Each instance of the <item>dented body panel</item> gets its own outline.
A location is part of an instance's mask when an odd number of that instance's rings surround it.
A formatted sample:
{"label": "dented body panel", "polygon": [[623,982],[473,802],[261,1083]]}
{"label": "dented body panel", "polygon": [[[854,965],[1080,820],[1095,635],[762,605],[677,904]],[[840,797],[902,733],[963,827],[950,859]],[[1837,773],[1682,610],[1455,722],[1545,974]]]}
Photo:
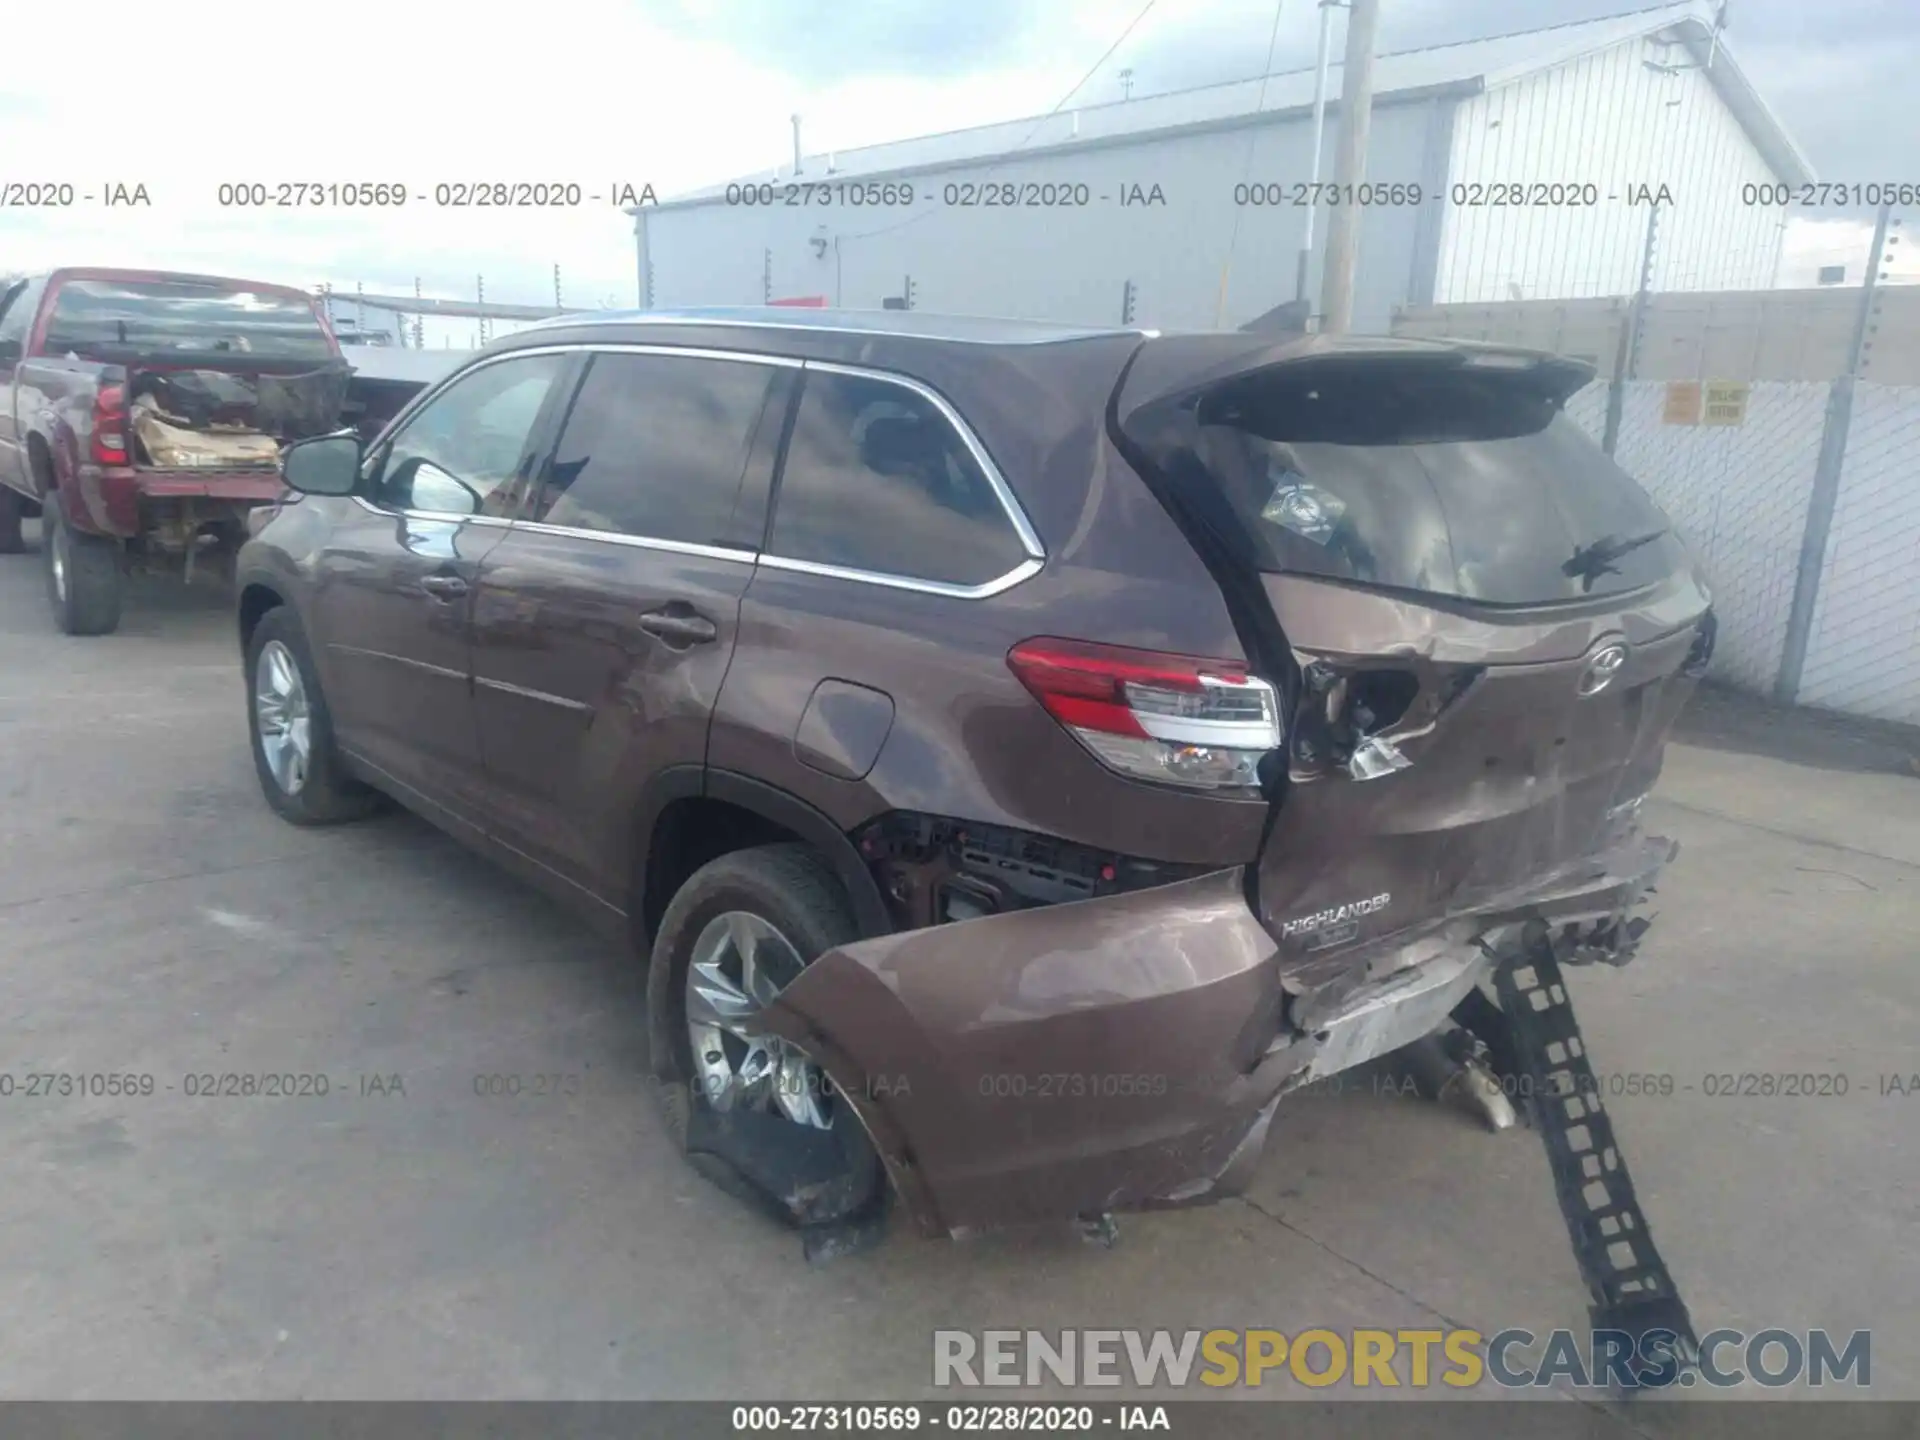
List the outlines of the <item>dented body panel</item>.
{"label": "dented body panel", "polygon": [[[1424,1035],[1494,969],[1495,957],[1530,920],[1607,922],[1637,906],[1676,847],[1630,828],[1613,844],[1497,905],[1344,951],[1335,969],[1289,955],[1247,904],[1245,871],[1230,869],[1144,891],[895,934],[842,947],[817,958],[766,1013],[765,1028],[806,1048],[857,1112],[919,1230],[937,1236],[1048,1218],[1211,1202],[1244,1190],[1261,1155],[1271,1114],[1289,1089],[1342,1071]],[[1426,1009],[1405,1003],[1425,991]]]}
{"label": "dented body panel", "polygon": [[861,942],[820,957],[783,993],[768,1027],[807,1046],[858,1110],[922,1227],[934,1233],[1206,1196],[1285,1082],[1311,1059],[1310,1048],[1270,1050],[1281,1031],[1278,946],[1246,905],[1243,871],[1224,871],[1133,894],[989,917]]}

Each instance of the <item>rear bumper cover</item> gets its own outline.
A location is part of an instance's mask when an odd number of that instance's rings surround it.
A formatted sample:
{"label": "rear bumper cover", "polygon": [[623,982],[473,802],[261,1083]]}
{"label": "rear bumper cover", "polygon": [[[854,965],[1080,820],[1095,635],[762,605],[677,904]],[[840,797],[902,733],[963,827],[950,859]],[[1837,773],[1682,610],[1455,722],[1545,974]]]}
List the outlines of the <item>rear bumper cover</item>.
{"label": "rear bumper cover", "polygon": [[1243,1190],[1260,1155],[1270,1117],[1286,1091],[1427,1033],[1490,969],[1504,933],[1535,918],[1557,924],[1620,917],[1638,903],[1676,847],[1634,831],[1572,871],[1538,879],[1526,893],[1347,955],[1337,976],[1318,976],[1269,933],[1249,907],[1244,870],[1226,870],[1130,894],[1012,913],[865,940],[824,953],[762,1015],[766,1029],[804,1045],[858,1114],[886,1165],[897,1192],[923,1234],[940,1235],[1046,1218],[1207,1202]]}

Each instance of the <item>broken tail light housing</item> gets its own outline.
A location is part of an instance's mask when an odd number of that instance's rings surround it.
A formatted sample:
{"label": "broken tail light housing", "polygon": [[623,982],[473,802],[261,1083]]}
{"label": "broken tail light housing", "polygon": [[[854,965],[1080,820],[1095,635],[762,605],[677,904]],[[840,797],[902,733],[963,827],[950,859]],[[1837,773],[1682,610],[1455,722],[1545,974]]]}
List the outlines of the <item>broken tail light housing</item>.
{"label": "broken tail light housing", "polygon": [[95,396],[91,424],[90,455],[95,464],[122,466],[129,464],[127,440],[128,415],[124,387],[116,384],[100,386]]}
{"label": "broken tail light housing", "polygon": [[1208,659],[1042,636],[1022,642],[1009,652],[1008,665],[1053,717],[1109,769],[1133,779],[1245,797],[1260,793],[1260,761],[1283,746],[1285,730],[1279,694],[1269,682],[1250,674],[1244,662]]}

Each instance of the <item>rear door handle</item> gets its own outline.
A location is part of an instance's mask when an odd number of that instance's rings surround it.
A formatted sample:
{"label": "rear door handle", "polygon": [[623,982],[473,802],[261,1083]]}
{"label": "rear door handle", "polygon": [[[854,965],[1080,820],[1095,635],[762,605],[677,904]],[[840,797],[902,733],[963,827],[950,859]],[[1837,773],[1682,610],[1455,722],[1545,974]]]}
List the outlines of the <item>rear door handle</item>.
{"label": "rear door handle", "polygon": [[462,577],[455,575],[430,575],[420,578],[419,585],[422,590],[435,599],[452,600],[465,596],[469,590],[468,582]]}
{"label": "rear door handle", "polygon": [[711,620],[688,607],[675,606],[641,614],[637,621],[639,627],[671,644],[683,646],[714,641],[718,634],[717,628]]}

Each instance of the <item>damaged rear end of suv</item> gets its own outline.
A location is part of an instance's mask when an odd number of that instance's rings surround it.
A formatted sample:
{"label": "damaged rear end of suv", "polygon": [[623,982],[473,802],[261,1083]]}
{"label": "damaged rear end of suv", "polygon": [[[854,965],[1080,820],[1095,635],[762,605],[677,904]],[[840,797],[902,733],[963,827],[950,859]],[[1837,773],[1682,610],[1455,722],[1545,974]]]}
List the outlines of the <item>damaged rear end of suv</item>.
{"label": "damaged rear end of suv", "polygon": [[[1637,909],[1674,849],[1639,826],[1669,727],[1712,650],[1710,596],[1662,514],[1562,413],[1587,368],[1540,354],[1413,341],[1158,335],[921,315],[703,311],[570,319],[504,339],[430,392],[363,456],[349,436],[290,449],[286,477],[309,498],[280,512],[243,553],[240,622],[254,685],[254,754],[271,804],[302,824],[363,810],[350,785],[382,787],[549,889],[625,926],[646,957],[651,1087],[677,1146],[699,1170],[799,1227],[819,1254],[873,1237],[893,1198],[927,1236],[1077,1216],[1105,1235],[1112,1211],[1211,1201],[1245,1186],[1287,1094],[1435,1034],[1473,1036],[1472,1064],[1509,1073],[1536,1098],[1588,1081],[1558,966],[1631,955],[1645,922]],[[1532,1103],[1595,1295],[1668,1294],[1600,1112]],[[1635,1251],[1602,1276],[1595,1255]]]}
{"label": "damaged rear end of suv", "polygon": [[[1420,342],[1210,335],[1147,337],[1119,362],[1094,437],[1027,409],[967,405],[1045,545],[1038,575],[979,607],[967,655],[965,761],[984,776],[966,818],[894,809],[853,832],[890,906],[893,931],[825,952],[766,1005],[758,1024],[820,1065],[924,1233],[1214,1200],[1244,1188],[1284,1096],[1472,1017],[1507,1069],[1524,1068],[1530,1052],[1496,1024],[1502,975],[1558,985],[1554,964],[1627,960],[1647,922],[1637,912],[1676,847],[1639,825],[1669,729],[1712,651],[1713,622],[1706,585],[1658,508],[1561,411],[1590,369],[1546,354]],[[994,651],[1019,688],[982,697],[981,651]],[[1056,405],[1077,393],[1063,361],[1044,387]],[[796,1220],[820,1220],[817,1189],[787,1207]]]}

